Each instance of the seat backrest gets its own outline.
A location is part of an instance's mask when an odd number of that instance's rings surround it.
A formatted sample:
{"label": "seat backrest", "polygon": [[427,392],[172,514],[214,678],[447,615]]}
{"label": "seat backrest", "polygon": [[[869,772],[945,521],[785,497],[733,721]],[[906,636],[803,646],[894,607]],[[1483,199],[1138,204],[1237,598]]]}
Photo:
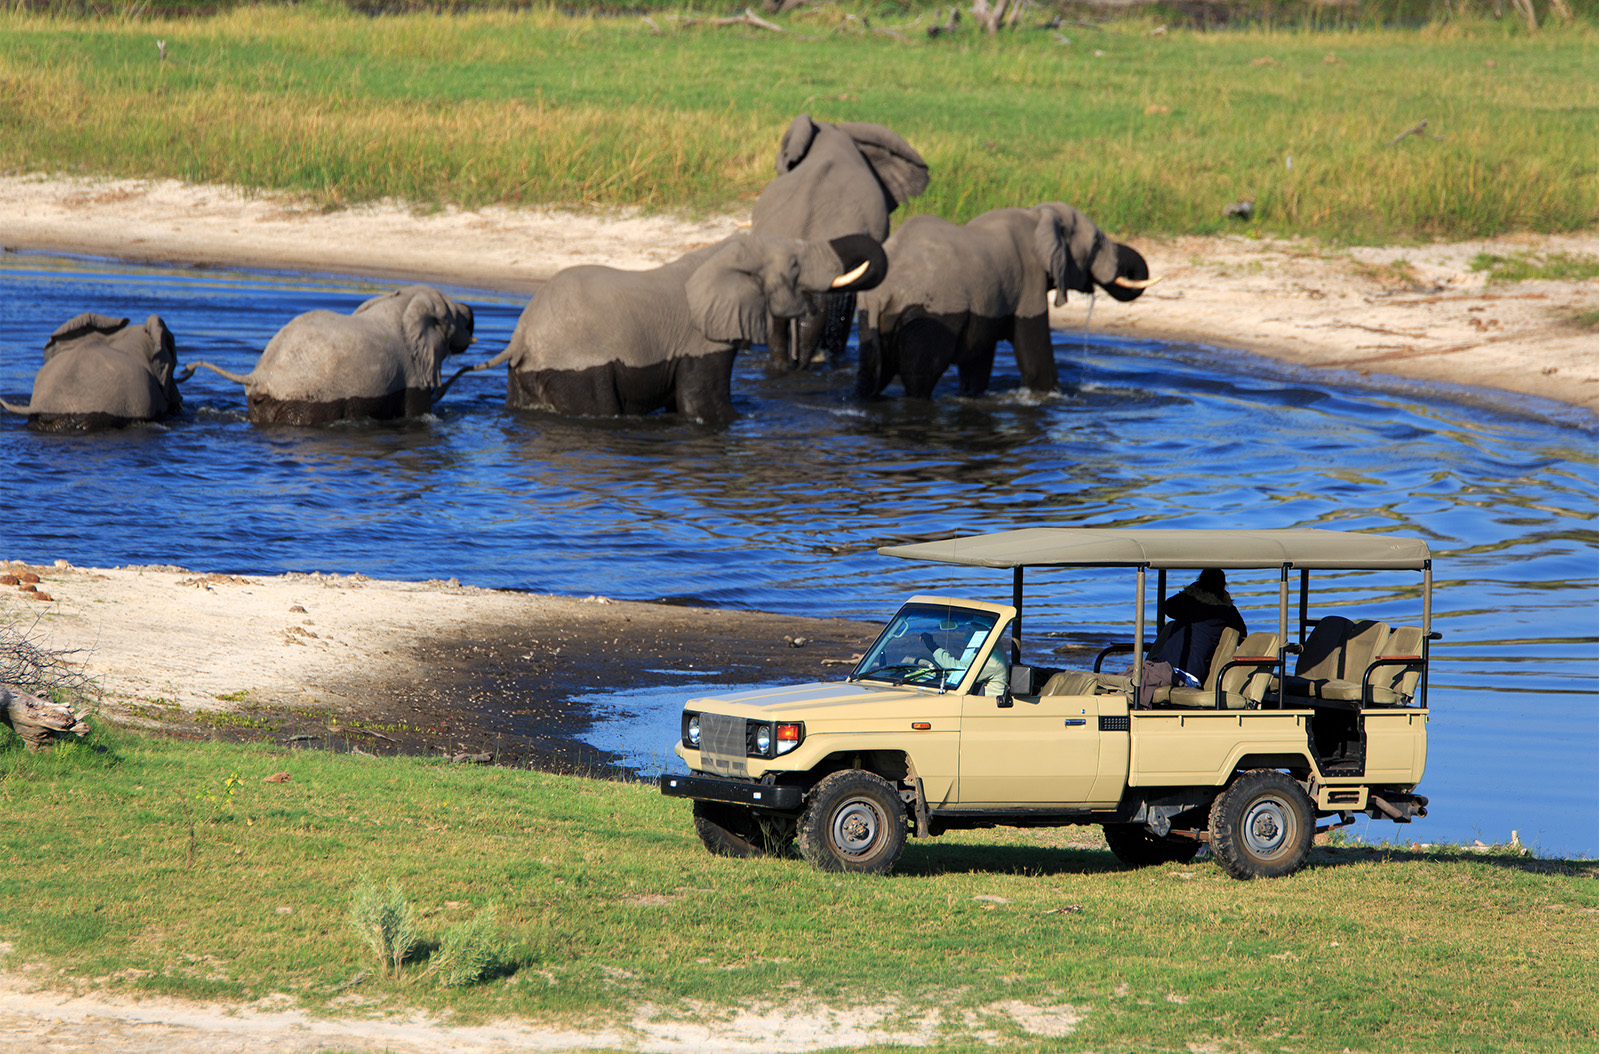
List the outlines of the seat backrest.
{"label": "seat backrest", "polygon": [[[1222,687],[1225,693],[1242,697],[1249,708],[1259,707],[1273,679],[1275,673],[1271,667],[1248,667],[1240,666],[1229,670],[1223,680]],[[1278,658],[1280,639],[1278,633],[1258,631],[1250,634],[1240,643],[1233,658]]]}
{"label": "seat backrest", "polygon": [[1335,676],[1347,681],[1359,683],[1373,659],[1381,653],[1391,633],[1386,623],[1370,620],[1363,620],[1353,624],[1351,633],[1344,644],[1340,673]]}
{"label": "seat backrest", "polygon": [[1227,627],[1222,631],[1214,651],[1203,688],[1208,691],[1215,691],[1220,669],[1233,658],[1239,646],[1239,632],[1231,627]]}
{"label": "seat backrest", "polygon": [[[1404,700],[1408,700],[1415,694],[1421,671],[1419,663],[1408,668],[1403,665],[1383,666],[1374,671],[1372,684],[1389,689]],[[1420,628],[1400,627],[1393,630],[1378,656],[1384,658],[1421,657],[1425,635]]]}
{"label": "seat backrest", "polygon": [[1040,691],[1040,696],[1075,696],[1095,694],[1096,675],[1088,671],[1072,670],[1064,670],[1053,675],[1044,685]]}
{"label": "seat backrest", "polygon": [[1350,634],[1353,624],[1350,620],[1341,616],[1328,616],[1320,619],[1307,639],[1296,662],[1295,675],[1309,680],[1322,680],[1337,679],[1340,675],[1340,663],[1344,641]]}

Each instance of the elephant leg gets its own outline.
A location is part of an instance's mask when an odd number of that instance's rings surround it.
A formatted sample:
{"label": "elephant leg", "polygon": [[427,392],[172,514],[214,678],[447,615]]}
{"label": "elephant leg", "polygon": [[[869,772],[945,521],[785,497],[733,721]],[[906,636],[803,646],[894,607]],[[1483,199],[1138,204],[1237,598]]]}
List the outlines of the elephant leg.
{"label": "elephant leg", "polygon": [[672,384],[678,412],[713,427],[724,427],[737,416],[733,408],[731,392],[731,379],[736,351],[730,350],[676,360]]}
{"label": "elephant leg", "polygon": [[998,342],[1011,337],[1010,326],[987,319],[974,319],[969,321],[961,340],[956,359],[959,376],[959,392],[964,397],[978,397],[987,392],[991,380],[994,360]]}
{"label": "elephant leg", "polygon": [[1059,389],[1059,377],[1047,314],[1033,317],[1015,319],[1011,341],[1022,380],[1031,391],[1043,393],[1054,392]]}
{"label": "elephant leg", "polygon": [[859,347],[856,398],[869,399],[879,396],[898,373],[898,363],[894,333],[883,334],[876,328],[869,325],[867,311],[862,311],[859,321]]}
{"label": "elephant leg", "polygon": [[959,335],[949,325],[926,315],[919,315],[902,321],[895,331],[894,341],[897,346],[899,371],[906,394],[910,398],[929,399],[939,380],[955,359]]}

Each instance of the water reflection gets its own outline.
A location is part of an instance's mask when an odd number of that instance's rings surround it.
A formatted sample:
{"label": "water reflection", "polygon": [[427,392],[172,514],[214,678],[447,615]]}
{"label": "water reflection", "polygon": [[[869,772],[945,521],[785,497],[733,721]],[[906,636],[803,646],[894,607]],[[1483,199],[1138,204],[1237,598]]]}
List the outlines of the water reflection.
{"label": "water reflection", "polygon": [[[1581,412],[1525,400],[1490,400],[1397,382],[1377,389],[1207,346],[1066,336],[1057,347],[1070,392],[1045,399],[1028,394],[1003,352],[989,396],[957,399],[952,378],[935,403],[855,403],[849,370],[769,378],[752,356],[735,373],[735,401],[744,417],[720,433],[666,417],[607,422],[505,412],[503,374],[464,377],[428,419],[312,430],[251,428],[238,387],[205,373],[185,385],[186,413],[169,423],[91,437],[33,435],[16,420],[0,421],[0,449],[12,493],[31,497],[8,505],[4,555],[84,564],[167,563],[230,573],[329,570],[411,579],[454,576],[479,585],[871,618],[885,617],[910,592],[947,590],[1006,600],[1009,574],[887,561],[872,550],[886,541],[1037,525],[1330,528],[1403,532],[1427,538],[1437,557],[1433,741],[1425,790],[1436,802],[1430,818],[1404,835],[1504,841],[1511,829],[1551,850],[1596,849],[1595,422]],[[312,307],[345,312],[388,285],[288,275],[168,270],[0,253],[0,394],[26,396],[48,333],[80,311],[167,319],[184,361],[203,358],[245,373],[278,327]],[[1029,632],[1049,647],[1126,638],[1131,586],[1122,575],[1040,575],[1029,577]],[[1415,623],[1415,586],[1391,577],[1350,574],[1317,580],[1327,602],[1402,625]],[[447,288],[476,311],[479,338],[468,358],[486,358],[505,346],[523,300]],[[1240,576],[1231,585],[1250,624],[1276,624],[1277,576]]]}

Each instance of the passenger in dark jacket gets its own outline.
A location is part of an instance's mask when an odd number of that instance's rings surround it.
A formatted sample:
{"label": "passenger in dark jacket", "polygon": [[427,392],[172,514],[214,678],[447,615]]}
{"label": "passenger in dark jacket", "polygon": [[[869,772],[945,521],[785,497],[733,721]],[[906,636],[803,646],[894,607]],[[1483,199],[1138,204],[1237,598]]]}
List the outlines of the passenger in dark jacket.
{"label": "passenger in dark jacket", "polygon": [[1192,677],[1197,685],[1204,684],[1215,649],[1224,629],[1232,627],[1243,637],[1247,632],[1245,623],[1227,591],[1225,575],[1221,569],[1209,568],[1202,571],[1195,581],[1166,600],[1165,615],[1173,624],[1162,647],[1149,657],[1152,661],[1169,663],[1175,671],[1181,671]]}

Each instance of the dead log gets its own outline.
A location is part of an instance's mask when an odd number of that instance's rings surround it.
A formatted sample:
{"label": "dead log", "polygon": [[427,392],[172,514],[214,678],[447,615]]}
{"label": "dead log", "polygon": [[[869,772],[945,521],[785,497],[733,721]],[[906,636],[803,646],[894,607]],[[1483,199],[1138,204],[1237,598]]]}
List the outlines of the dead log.
{"label": "dead log", "polygon": [[784,28],[758,16],[748,7],[739,17],[705,18],[678,16],[677,21],[679,26],[699,25],[701,24],[722,27],[727,26],[746,25],[774,32],[783,33],[788,32]]}
{"label": "dead log", "polygon": [[927,27],[926,33],[929,38],[935,38],[941,34],[955,31],[959,25],[960,19],[960,13],[958,9],[950,6],[945,23],[937,25]]}
{"label": "dead log", "polygon": [[17,733],[29,751],[36,751],[48,748],[54,740],[69,734],[83,735],[90,730],[69,705],[56,703],[0,684],[0,721]]}

